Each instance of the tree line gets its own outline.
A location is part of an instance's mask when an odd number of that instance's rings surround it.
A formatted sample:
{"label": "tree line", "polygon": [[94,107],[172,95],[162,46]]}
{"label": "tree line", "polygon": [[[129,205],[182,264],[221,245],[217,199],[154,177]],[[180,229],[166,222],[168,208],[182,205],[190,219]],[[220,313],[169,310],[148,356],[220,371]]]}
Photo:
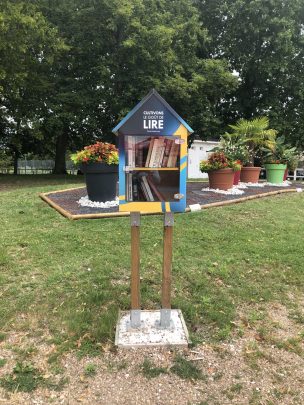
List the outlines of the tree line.
{"label": "tree line", "polygon": [[0,0],[0,150],[11,156],[16,164],[19,157],[29,152],[55,158],[55,173],[64,173],[66,154],[98,139],[115,142],[111,130],[124,115],[153,87],[186,119],[201,139],[217,138],[237,119],[268,115],[271,127],[278,129],[292,143],[304,147],[304,111],[303,107],[304,87],[303,75],[304,61],[304,0],[85,0],[34,0],[30,2],[18,0]]}

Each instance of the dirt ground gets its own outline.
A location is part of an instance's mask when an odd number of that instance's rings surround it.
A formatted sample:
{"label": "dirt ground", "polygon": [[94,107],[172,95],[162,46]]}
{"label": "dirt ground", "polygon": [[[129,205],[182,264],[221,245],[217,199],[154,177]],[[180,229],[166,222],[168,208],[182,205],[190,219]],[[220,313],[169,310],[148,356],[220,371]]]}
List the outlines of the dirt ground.
{"label": "dirt ground", "polygon": [[[100,356],[80,359],[72,352],[61,357],[60,364],[61,369],[55,374],[50,369],[48,358],[56,349],[55,345],[47,343],[49,335],[34,338],[23,332],[13,333],[0,343],[0,357],[7,362],[0,369],[0,378],[10,374],[23,348],[30,347],[35,348],[30,359],[31,363],[40,370],[42,377],[47,381],[51,376],[55,382],[64,379],[62,386],[40,386],[31,393],[21,392],[10,392],[0,387],[0,402],[6,405],[21,404],[62,404],[66,405],[83,404],[92,405],[99,404],[112,405],[116,404],[149,405],[213,405],[238,404],[285,405],[304,404],[304,361],[303,324],[291,319],[286,308],[278,304],[270,304],[267,309],[267,323],[269,327],[265,332],[265,318],[262,329],[260,320],[251,325],[240,309],[236,329],[237,333],[229,342],[215,343],[206,343],[184,350],[176,350],[172,348],[157,348],[115,351],[110,344],[103,346]],[[195,379],[191,372],[182,378],[171,370],[177,353],[201,370],[201,378]],[[164,372],[154,377],[147,376],[143,370],[144,360],[152,367],[161,367]]]}

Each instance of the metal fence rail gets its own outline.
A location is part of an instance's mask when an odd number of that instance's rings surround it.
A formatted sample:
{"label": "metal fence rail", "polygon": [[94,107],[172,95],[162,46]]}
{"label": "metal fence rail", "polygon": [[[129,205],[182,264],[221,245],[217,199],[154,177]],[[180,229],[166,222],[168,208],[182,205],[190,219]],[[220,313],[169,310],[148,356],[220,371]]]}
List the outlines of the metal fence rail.
{"label": "metal fence rail", "polygon": [[[54,160],[36,160],[18,159],[18,174],[51,174],[54,168],[55,164]],[[71,174],[77,174],[77,170],[78,170],[74,165],[72,161],[67,161],[66,164],[66,168],[68,173]]]}
{"label": "metal fence rail", "polygon": [[289,171],[288,176],[288,178],[295,181],[299,179],[304,179],[304,168],[298,168],[293,171],[293,173],[294,174],[289,174],[292,173],[292,171]]}

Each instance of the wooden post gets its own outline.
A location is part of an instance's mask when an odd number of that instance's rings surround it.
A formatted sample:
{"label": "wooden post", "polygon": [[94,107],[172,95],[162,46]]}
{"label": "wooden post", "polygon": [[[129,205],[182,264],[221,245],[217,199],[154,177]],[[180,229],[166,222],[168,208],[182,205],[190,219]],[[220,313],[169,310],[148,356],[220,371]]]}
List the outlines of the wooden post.
{"label": "wooden post", "polygon": [[131,212],[130,216],[131,220],[131,327],[136,328],[140,327],[140,272],[139,274],[140,266],[140,212]]}
{"label": "wooden post", "polygon": [[160,325],[162,328],[166,328],[170,327],[171,313],[171,283],[172,275],[171,277],[172,261],[173,239],[173,230],[174,220],[173,213],[165,213],[164,218],[164,241],[163,262],[162,285],[162,297],[161,302],[162,306],[161,313]]}

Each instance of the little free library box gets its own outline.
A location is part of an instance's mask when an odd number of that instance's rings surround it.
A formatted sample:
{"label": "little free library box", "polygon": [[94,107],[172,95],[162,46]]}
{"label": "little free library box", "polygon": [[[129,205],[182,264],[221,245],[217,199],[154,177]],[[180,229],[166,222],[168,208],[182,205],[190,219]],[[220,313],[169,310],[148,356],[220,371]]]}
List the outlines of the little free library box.
{"label": "little free library box", "polygon": [[112,131],[119,136],[119,210],[130,212],[184,212],[186,207],[187,150],[187,138],[193,131],[189,126],[157,92],[154,88],[142,101],[137,104]]}

